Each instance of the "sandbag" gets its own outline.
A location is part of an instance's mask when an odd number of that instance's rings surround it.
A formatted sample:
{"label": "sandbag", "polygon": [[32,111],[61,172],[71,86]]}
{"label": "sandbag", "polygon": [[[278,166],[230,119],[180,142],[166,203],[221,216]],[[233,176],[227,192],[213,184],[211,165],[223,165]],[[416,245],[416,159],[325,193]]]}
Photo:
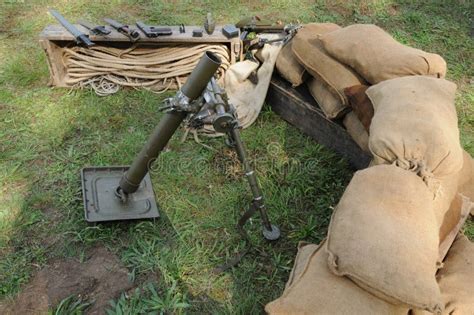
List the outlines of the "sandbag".
{"label": "sandbag", "polygon": [[312,244],[308,244],[299,248],[297,257],[293,271],[294,277],[292,284],[288,287],[280,298],[266,305],[265,310],[268,314],[276,315],[281,314],[318,314],[325,315],[329,314],[352,315],[382,314],[399,315],[404,315],[408,312],[407,308],[390,304],[380,299],[361,289],[346,277],[340,277],[333,274],[329,271],[327,264],[327,254],[324,250],[324,241],[320,246]]}
{"label": "sandbag", "polygon": [[[437,278],[440,287],[445,308],[443,315],[461,315],[474,314],[474,244],[468,240],[466,236],[459,234],[449,251],[444,263],[443,267],[438,273]],[[415,310],[411,312],[414,315],[428,315],[429,313],[423,311]]]}
{"label": "sandbag", "polygon": [[439,238],[440,244],[445,240],[447,235],[455,228],[461,218],[461,211],[463,204],[463,199],[460,194],[456,194],[456,195],[452,201],[449,208],[444,214],[441,225],[439,231]]}
{"label": "sandbag", "polygon": [[344,93],[348,99],[350,106],[361,122],[367,132],[369,132],[371,122],[374,112],[373,105],[368,97],[365,92],[370,86],[362,85],[358,85],[350,87],[344,89]]}
{"label": "sandbag", "polygon": [[293,87],[296,87],[302,84],[304,81],[306,74],[304,67],[299,64],[292,50],[292,41],[290,41],[282,48],[277,58],[276,63],[276,67],[281,76],[292,84]]}
{"label": "sandbag", "polygon": [[438,78],[444,78],[446,74],[446,63],[442,57],[436,54],[428,53],[421,50],[406,46],[398,42],[382,29],[375,25],[365,24],[356,24],[344,28],[321,36],[321,42],[328,53],[336,59],[354,69],[369,83],[375,84],[385,80],[412,75],[426,75]]}
{"label": "sandbag", "polygon": [[463,166],[460,172],[460,175],[458,179],[458,192],[465,196],[474,202],[474,160],[467,151],[463,151]]}
{"label": "sandbag", "polygon": [[328,233],[327,250],[329,254],[328,264],[331,271],[338,276],[347,276],[363,288],[390,303],[412,306],[434,312],[442,310],[441,298],[435,275],[438,265],[439,228],[432,206],[432,194],[421,179],[413,173],[392,165],[377,165],[372,167],[356,172],[344,193],[332,216]]}
{"label": "sandbag", "polygon": [[368,145],[369,140],[369,136],[363,125],[357,116],[353,111],[345,115],[343,119],[343,124],[349,134],[362,150],[366,152],[370,152]]}
{"label": "sandbag", "polygon": [[446,306],[445,313],[454,315],[461,314],[474,314],[474,244],[467,239],[464,235],[459,235],[456,239],[449,251],[447,257],[444,262],[444,266],[439,272],[437,276],[442,295],[443,300]]}
{"label": "sandbag", "polygon": [[354,71],[327,54],[322,45],[318,36],[341,28],[338,25],[330,23],[313,23],[306,25],[298,31],[292,41],[292,49],[298,62],[307,70],[310,75],[317,78],[326,85],[327,89],[339,100],[338,106],[325,107],[326,103],[319,103],[328,118],[336,118],[344,108],[349,104],[343,92],[344,88],[360,84],[363,84],[364,80]]}
{"label": "sandbag", "polygon": [[374,107],[374,116],[371,123],[370,130],[369,148],[373,155],[375,164],[395,164],[407,170],[411,170],[421,176],[434,192],[438,189],[436,180],[430,180],[451,175],[459,171],[463,163],[463,155],[460,143],[456,112],[454,104],[456,85],[443,79],[437,79],[424,76],[411,76],[388,80],[370,87],[366,92]]}
{"label": "sandbag", "polygon": [[303,242],[299,242],[298,247],[297,255],[296,255],[293,267],[290,273],[289,278],[285,286],[285,291],[296,281],[301,277],[308,261],[313,253],[319,248],[319,245],[306,242],[301,241]]}
{"label": "sandbag", "polygon": [[334,119],[344,114],[346,108],[341,102],[340,98],[337,97],[320,78],[312,77],[307,82],[308,89],[310,93],[316,101],[324,113],[327,118]]}

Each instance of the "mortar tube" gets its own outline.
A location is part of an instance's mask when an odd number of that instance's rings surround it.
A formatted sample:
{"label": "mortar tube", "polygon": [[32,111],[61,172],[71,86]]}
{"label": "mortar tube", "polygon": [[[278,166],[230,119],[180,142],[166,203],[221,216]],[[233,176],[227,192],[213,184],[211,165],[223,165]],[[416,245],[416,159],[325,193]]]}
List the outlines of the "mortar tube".
{"label": "mortar tube", "polygon": [[[146,175],[151,164],[157,158],[186,116],[188,112],[175,108],[166,113],[154,130],[148,141],[137,156],[128,170],[123,174],[116,192],[120,191],[126,194],[131,194],[138,190],[141,182]],[[206,51],[203,56],[186,81],[181,90],[189,103],[200,96],[215,73],[222,62],[213,52]],[[179,107],[180,103],[175,105]]]}

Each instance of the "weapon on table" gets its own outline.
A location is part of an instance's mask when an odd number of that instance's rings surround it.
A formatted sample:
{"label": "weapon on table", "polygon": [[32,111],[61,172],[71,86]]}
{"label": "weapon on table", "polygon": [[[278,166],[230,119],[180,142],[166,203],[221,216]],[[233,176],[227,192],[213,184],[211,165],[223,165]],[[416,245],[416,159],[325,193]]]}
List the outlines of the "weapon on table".
{"label": "weapon on table", "polygon": [[285,25],[281,24],[275,24],[270,21],[261,19],[259,16],[254,16],[247,18],[245,18],[236,23],[235,27],[239,28],[244,32],[252,32],[259,33],[263,32],[268,33],[280,33],[284,31]]}
{"label": "weapon on table", "polygon": [[137,21],[136,24],[139,29],[148,37],[151,38],[161,36],[165,36],[173,34],[171,28],[165,27],[161,27],[151,26],[147,25],[140,21]]}
{"label": "weapon on table", "polygon": [[94,25],[91,23],[87,21],[83,20],[78,20],[77,23],[88,29],[91,34],[98,35],[107,35],[111,33],[111,30],[107,29],[106,26],[102,25]]}
{"label": "weapon on table", "polygon": [[126,36],[133,42],[137,41],[140,37],[140,35],[138,31],[132,29],[127,25],[125,25],[115,20],[108,18],[104,18],[104,21],[109,24],[115,29],[119,32]]}
{"label": "weapon on table", "polygon": [[208,35],[212,35],[215,29],[215,24],[216,26],[215,20],[214,20],[211,12],[208,12],[205,19],[204,24],[204,29]]}
{"label": "weapon on table", "polygon": [[159,217],[158,211],[148,171],[152,162],[156,160],[182,122],[188,117],[188,124],[196,128],[202,127],[205,121],[210,121],[216,131],[227,134],[230,145],[235,149],[244,168],[253,196],[251,207],[239,221],[239,228],[256,210],[261,214],[264,237],[269,240],[275,240],[279,238],[280,232],[278,228],[270,223],[259,184],[246,156],[245,148],[240,137],[240,127],[232,105],[228,103],[227,95],[218,85],[213,77],[222,61],[214,54],[208,51],[203,56],[182,87],[175,96],[166,100],[164,108],[165,114],[130,167],[89,167],[82,170],[82,186],[86,221],[90,222],[152,218]]}
{"label": "weapon on table", "polygon": [[80,31],[72,24],[61,15],[58,11],[51,9],[49,11],[52,16],[56,18],[59,22],[67,31],[73,35],[76,40],[77,44],[83,44],[88,47],[95,45],[88,37],[88,36]]}

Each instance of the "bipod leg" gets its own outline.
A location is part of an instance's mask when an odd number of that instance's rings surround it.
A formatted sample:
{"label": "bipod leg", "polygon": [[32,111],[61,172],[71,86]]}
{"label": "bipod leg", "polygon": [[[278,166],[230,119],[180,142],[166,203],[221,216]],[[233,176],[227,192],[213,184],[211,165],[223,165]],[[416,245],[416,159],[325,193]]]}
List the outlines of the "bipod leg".
{"label": "bipod leg", "polygon": [[[236,124],[228,131],[229,143],[232,143],[243,166],[245,174],[249,183],[253,197],[251,208],[256,209],[260,214],[262,220],[263,236],[268,240],[277,240],[280,236],[280,229],[276,226],[271,224],[267,212],[263,196],[254,171],[249,163],[244,145],[241,139],[238,125]],[[253,212],[249,211],[239,220],[239,224],[244,223],[248,220]]]}

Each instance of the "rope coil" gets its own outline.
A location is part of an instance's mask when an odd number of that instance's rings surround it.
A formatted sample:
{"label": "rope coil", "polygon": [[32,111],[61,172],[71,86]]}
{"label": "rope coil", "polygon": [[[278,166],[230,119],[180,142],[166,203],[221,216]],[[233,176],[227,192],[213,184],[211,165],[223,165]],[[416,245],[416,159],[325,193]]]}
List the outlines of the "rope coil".
{"label": "rope coil", "polygon": [[211,51],[221,58],[222,64],[217,73],[218,78],[223,78],[225,71],[230,67],[230,52],[228,47],[222,44],[168,44],[160,46],[149,46],[142,44],[136,44],[127,49],[123,49],[98,45],[88,48],[76,46],[64,48],[62,61],[67,72],[65,80],[66,84],[74,87],[85,88],[92,88],[98,95],[103,96],[115,93],[122,87],[142,88],[150,90],[156,93],[162,93],[170,89],[178,89],[197,64],[204,52]]}

